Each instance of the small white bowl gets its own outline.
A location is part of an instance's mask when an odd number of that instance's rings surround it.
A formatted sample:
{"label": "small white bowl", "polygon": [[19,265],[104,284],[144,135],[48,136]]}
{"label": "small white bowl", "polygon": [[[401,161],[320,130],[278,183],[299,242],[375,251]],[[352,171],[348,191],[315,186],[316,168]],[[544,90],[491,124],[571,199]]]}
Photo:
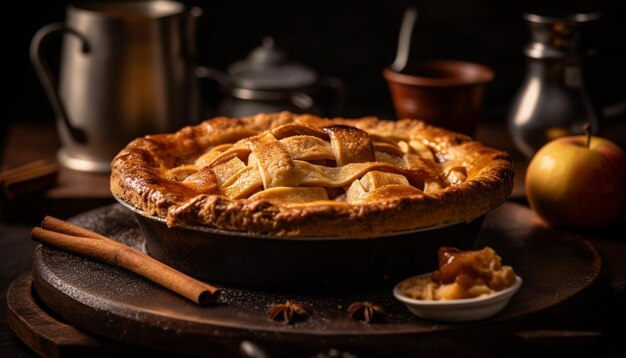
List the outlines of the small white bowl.
{"label": "small white bowl", "polygon": [[394,288],[393,293],[396,298],[405,304],[410,311],[419,317],[432,320],[452,322],[465,322],[485,319],[494,315],[502,310],[522,285],[522,279],[516,275],[516,279],[512,286],[505,289],[486,296],[466,299],[442,300],[435,300],[437,301],[415,299],[408,297],[401,292],[400,286],[403,282],[420,277],[428,277],[432,273],[428,273],[406,279],[399,283]]}

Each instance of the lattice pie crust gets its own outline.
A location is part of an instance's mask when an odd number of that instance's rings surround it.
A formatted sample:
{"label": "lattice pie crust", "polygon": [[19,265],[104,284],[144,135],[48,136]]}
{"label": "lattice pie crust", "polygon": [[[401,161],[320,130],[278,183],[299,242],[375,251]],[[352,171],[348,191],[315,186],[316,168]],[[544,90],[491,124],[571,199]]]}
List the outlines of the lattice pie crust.
{"label": "lattice pie crust", "polygon": [[118,154],[112,163],[111,190],[114,195],[148,215],[154,215],[167,219],[168,225],[205,225],[212,228],[284,237],[309,236],[370,237],[401,231],[473,220],[500,205],[511,194],[513,174],[510,157],[504,152],[488,148],[466,136],[430,126],[416,120],[386,121],[371,117],[356,119],[324,119],[310,115],[299,115],[283,112],[239,119],[219,117],[171,134],[152,135],[136,139]]}

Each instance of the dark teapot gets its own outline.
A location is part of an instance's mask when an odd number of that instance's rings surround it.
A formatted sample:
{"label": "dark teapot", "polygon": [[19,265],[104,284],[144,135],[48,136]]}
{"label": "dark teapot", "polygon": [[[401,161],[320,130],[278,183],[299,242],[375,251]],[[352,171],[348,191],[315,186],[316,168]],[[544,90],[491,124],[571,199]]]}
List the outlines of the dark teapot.
{"label": "dark teapot", "polygon": [[[268,113],[282,111],[290,111],[296,113],[308,113],[325,116],[336,115],[343,105],[345,94],[345,87],[342,81],[334,77],[319,76],[317,72],[303,64],[291,61],[285,52],[276,47],[275,42],[272,37],[266,37],[260,46],[251,51],[247,58],[236,62],[228,67],[226,73],[213,68],[201,67],[197,70],[197,75],[202,78],[212,79],[217,81],[224,96],[217,107],[215,114],[236,117],[250,116],[259,113]],[[327,103],[322,103],[321,97],[332,99]],[[332,95],[324,97],[324,93]]]}

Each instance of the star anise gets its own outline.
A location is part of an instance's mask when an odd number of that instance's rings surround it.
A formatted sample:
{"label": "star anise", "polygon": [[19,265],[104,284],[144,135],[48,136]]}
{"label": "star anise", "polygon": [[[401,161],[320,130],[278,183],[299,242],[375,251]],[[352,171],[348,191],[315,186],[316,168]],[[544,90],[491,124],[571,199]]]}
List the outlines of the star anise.
{"label": "star anise", "polygon": [[354,302],[348,307],[348,311],[350,318],[357,320],[362,320],[368,323],[378,321],[382,321],[386,318],[386,314],[382,306],[368,301],[362,301],[358,302]]}
{"label": "star anise", "polygon": [[275,320],[282,320],[284,324],[290,324],[297,320],[306,320],[312,311],[306,306],[302,304],[289,300],[284,303],[276,304],[271,307],[266,311],[269,317]]}

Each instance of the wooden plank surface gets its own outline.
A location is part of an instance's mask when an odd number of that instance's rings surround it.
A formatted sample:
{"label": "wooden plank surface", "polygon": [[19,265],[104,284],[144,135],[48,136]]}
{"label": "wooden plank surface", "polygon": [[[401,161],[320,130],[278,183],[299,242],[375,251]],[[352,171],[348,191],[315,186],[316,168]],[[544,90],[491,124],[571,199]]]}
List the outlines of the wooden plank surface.
{"label": "wooden plank surface", "polygon": [[[4,157],[2,170],[9,169],[41,159],[56,163],[56,152],[60,147],[60,143],[57,137],[56,130],[52,124],[17,123],[10,128],[6,150]],[[80,172],[61,167],[58,185],[47,191],[46,198],[52,199],[63,198],[107,198],[111,196],[109,189],[109,175]]]}
{"label": "wooden plank surface", "polygon": [[53,316],[42,309],[32,294],[32,279],[29,272],[18,277],[11,285],[7,294],[7,318],[9,326],[20,339],[38,354],[45,357],[78,357],[87,353],[91,356],[100,352],[112,353],[109,348],[95,338]]}
{"label": "wooden plank surface", "polygon": [[[3,221],[28,224],[34,225],[38,223],[45,214],[65,218],[114,202],[109,189],[109,175],[105,174],[78,172],[59,166],[59,171],[56,185],[46,190],[29,193],[13,199],[3,198],[0,202],[0,215]],[[10,129],[2,162],[2,171],[40,160],[56,163],[56,153],[60,145],[53,124],[29,123],[16,122]]]}

